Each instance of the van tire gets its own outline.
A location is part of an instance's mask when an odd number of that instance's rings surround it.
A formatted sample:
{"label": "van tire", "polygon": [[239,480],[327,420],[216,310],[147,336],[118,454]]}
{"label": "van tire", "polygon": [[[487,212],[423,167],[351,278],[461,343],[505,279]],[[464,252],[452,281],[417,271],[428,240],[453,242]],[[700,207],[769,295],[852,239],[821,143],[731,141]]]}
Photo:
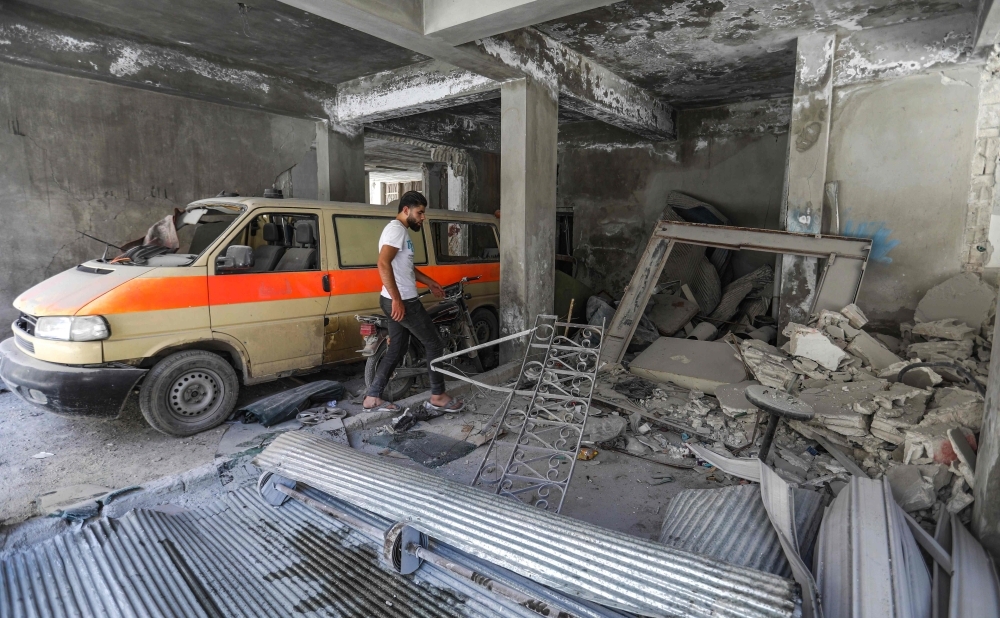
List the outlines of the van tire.
{"label": "van tire", "polygon": [[226,360],[217,354],[200,350],[190,350],[174,353],[160,361],[149,371],[140,389],[139,400],[140,409],[147,422],[155,429],[167,435],[182,437],[193,435],[217,426],[228,418],[236,404],[239,388],[239,381],[235,370]]}

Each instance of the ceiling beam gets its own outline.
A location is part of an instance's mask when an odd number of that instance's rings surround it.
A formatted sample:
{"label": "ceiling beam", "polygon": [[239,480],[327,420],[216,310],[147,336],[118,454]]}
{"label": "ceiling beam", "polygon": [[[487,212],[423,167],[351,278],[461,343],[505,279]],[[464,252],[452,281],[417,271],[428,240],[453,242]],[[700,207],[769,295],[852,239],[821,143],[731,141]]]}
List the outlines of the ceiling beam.
{"label": "ceiling beam", "polygon": [[337,88],[335,115],[338,122],[345,124],[360,124],[412,115],[473,102],[499,97],[499,83],[476,73],[435,60],[431,60],[394,70],[385,71],[342,83]]}
{"label": "ceiling beam", "polygon": [[[433,34],[424,34],[420,20],[416,17],[418,0],[399,0],[401,8],[392,12],[392,0],[281,0],[286,3],[356,29],[496,82],[501,82],[529,75],[550,85],[563,95],[571,109],[654,140],[672,139],[675,135],[674,112],[669,105],[603,66],[534,29],[526,28],[456,46]],[[365,77],[349,87],[354,97],[368,96],[362,92]],[[438,100],[439,92],[432,88],[426,91],[423,102],[430,105]],[[452,80],[469,78],[447,69],[447,77]],[[517,4],[514,0],[498,0],[500,7]],[[381,87],[383,79],[371,79],[371,85]],[[383,117],[407,115],[387,111]],[[552,0],[552,6],[565,6],[561,0]],[[344,111],[344,119],[354,115],[355,111]],[[434,70],[443,70],[439,64]]]}
{"label": "ceiling beam", "polygon": [[444,112],[440,111],[420,115],[371,123],[365,126],[366,134],[371,131],[380,134],[387,134],[416,139],[439,145],[490,152],[499,152],[500,142],[500,129],[498,125],[486,123]]}
{"label": "ceiling beam", "polygon": [[456,45],[514,30],[614,3],[620,0],[423,0],[423,34],[438,38],[452,45]]}
{"label": "ceiling beam", "polygon": [[334,106],[335,89],[333,85],[306,79],[273,74],[258,67],[234,63],[231,59],[193,54],[89,22],[16,3],[0,3],[0,61],[138,88],[298,117],[326,119]]}

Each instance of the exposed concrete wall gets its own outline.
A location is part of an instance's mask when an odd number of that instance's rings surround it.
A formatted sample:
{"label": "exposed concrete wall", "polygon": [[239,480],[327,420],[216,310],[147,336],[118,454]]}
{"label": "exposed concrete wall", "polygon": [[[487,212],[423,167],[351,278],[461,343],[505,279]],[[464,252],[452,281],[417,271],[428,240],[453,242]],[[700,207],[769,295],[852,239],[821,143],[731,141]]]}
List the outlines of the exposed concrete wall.
{"label": "exposed concrete wall", "polygon": [[[711,108],[679,114],[681,138],[677,143],[646,143],[632,139],[628,134],[597,123],[574,123],[560,128],[558,206],[574,209],[574,254],[578,261],[577,277],[597,291],[606,290],[617,297],[623,292],[670,192],[676,190],[713,204],[730,217],[734,225],[778,229],[787,143],[788,100]],[[742,256],[744,269],[773,261],[773,257],[762,254]]]}
{"label": "exposed concrete wall", "polygon": [[4,124],[0,137],[0,256],[0,337],[7,337],[15,312],[10,304],[17,294],[56,273],[101,253],[103,246],[78,234],[77,229],[118,244],[142,236],[151,223],[196,199],[213,196],[224,190],[258,196],[283,172],[305,157],[316,135],[313,122],[8,65],[0,63],[0,115]]}
{"label": "exposed concrete wall", "polygon": [[895,322],[912,319],[913,310],[926,290],[960,271],[964,260],[963,239],[970,182],[969,171],[976,126],[979,67],[964,67],[887,81],[835,89],[827,181],[839,181],[841,234],[874,238],[873,250],[858,302],[871,320]]}

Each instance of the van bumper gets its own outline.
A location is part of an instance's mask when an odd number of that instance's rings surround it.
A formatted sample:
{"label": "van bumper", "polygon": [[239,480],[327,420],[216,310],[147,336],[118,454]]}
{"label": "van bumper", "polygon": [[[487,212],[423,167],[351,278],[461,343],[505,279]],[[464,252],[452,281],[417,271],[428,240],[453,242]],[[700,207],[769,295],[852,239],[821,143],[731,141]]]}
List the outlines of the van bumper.
{"label": "van bumper", "polygon": [[13,393],[26,402],[58,414],[69,416],[113,418],[118,416],[129,393],[148,370],[130,367],[64,365],[38,360],[24,353],[16,346],[13,338],[9,338],[0,343],[0,379]]}

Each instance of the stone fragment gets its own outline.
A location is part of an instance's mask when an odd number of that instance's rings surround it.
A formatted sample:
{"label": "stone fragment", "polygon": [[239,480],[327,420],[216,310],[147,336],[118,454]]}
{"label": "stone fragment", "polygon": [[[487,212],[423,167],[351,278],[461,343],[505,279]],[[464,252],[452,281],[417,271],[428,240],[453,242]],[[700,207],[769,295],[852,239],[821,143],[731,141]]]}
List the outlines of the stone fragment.
{"label": "stone fragment", "polygon": [[981,429],[984,410],[984,398],[977,392],[955,387],[936,389],[932,403],[921,425],[941,424],[958,425],[976,431]]}
{"label": "stone fragment", "polygon": [[973,273],[964,273],[950,278],[929,290],[917,306],[914,316],[915,322],[929,322],[953,318],[977,330],[987,318],[996,301],[996,291],[990,286],[982,281],[980,277]]}
{"label": "stone fragment", "polygon": [[602,417],[588,417],[583,432],[583,441],[594,443],[601,443],[614,439],[623,433],[627,427],[628,421],[623,417],[610,415]]}
{"label": "stone fragment", "polygon": [[820,331],[812,328],[796,324],[790,324],[791,330],[789,350],[793,356],[805,358],[814,361],[823,367],[831,371],[837,370],[841,361],[847,356],[841,349],[834,345],[826,335]]}
{"label": "stone fragment", "polygon": [[766,386],[786,390],[792,385],[797,377],[789,360],[778,348],[759,340],[749,339],[743,341],[740,345],[743,357],[757,381]]}
{"label": "stone fragment", "polygon": [[887,471],[885,476],[889,482],[893,496],[898,504],[905,512],[912,512],[928,508],[935,504],[936,498],[933,481],[923,475],[920,467],[913,465],[899,465],[891,468]]}
{"label": "stone fragment", "polygon": [[746,388],[751,385],[760,384],[756,381],[751,380],[732,384],[722,385],[716,389],[716,395],[723,413],[733,419],[739,415],[755,415],[758,409],[746,399],[745,394]]}
{"label": "stone fragment", "polygon": [[948,485],[952,480],[953,475],[949,468],[940,464],[926,464],[918,466],[921,470],[921,474],[926,477],[931,479],[934,487],[935,492],[939,491]]}
{"label": "stone fragment", "polygon": [[848,320],[851,326],[859,330],[869,322],[863,312],[853,303],[844,307],[841,312]]}
{"label": "stone fragment", "polygon": [[856,337],[858,333],[862,331],[853,327],[848,324],[843,324],[839,327],[844,331],[846,340],[851,340]]}
{"label": "stone fragment", "polygon": [[875,336],[883,345],[893,353],[898,355],[901,350],[901,340],[898,338],[880,333],[876,333]]}
{"label": "stone fragment", "polygon": [[[937,463],[949,466],[958,460],[950,439],[947,432],[955,425],[943,424],[935,424],[927,425],[921,424],[904,430],[904,463],[921,464]],[[971,446],[976,448],[976,441],[973,433],[965,428],[959,428]]]}
{"label": "stone fragment", "polygon": [[972,447],[961,432],[956,428],[948,430],[948,435],[959,462],[963,465],[962,473],[967,479],[970,486],[975,486],[972,480],[977,464],[977,456]]}
{"label": "stone fragment", "polygon": [[879,341],[864,331],[859,331],[847,348],[847,351],[863,359],[877,371],[879,371],[889,366],[902,360],[890,351]]}
{"label": "stone fragment", "polygon": [[626,451],[631,454],[636,455],[644,455],[649,452],[649,448],[632,436],[628,436],[626,439]]}
{"label": "stone fragment", "polygon": [[743,364],[734,353],[734,347],[723,341],[704,341],[665,337],[660,337],[630,363],[629,371],[634,374],[656,382],[666,382],[712,394],[719,385],[744,381],[747,377]]}
{"label": "stone fragment", "polygon": [[938,320],[930,322],[922,322],[915,325],[912,332],[914,334],[929,338],[934,338],[958,341],[975,338],[978,328],[973,328],[955,319],[950,319]]}
{"label": "stone fragment", "polygon": [[924,358],[930,361],[939,360],[963,360],[968,358],[972,355],[973,349],[973,340],[962,340],[960,341],[942,341],[926,342],[911,344],[907,349],[907,354],[908,358]]}
{"label": "stone fragment", "polygon": [[829,430],[846,436],[863,437],[869,435],[870,416],[875,410],[874,396],[887,388],[888,384],[885,380],[844,383],[834,383],[823,388],[803,390],[798,397],[812,406],[816,415],[808,424],[819,425]]}
{"label": "stone fragment", "polygon": [[969,487],[964,479],[961,475],[956,475],[952,483],[952,494],[946,506],[947,510],[953,514],[958,514],[967,507],[974,501],[972,494],[968,491]]}

